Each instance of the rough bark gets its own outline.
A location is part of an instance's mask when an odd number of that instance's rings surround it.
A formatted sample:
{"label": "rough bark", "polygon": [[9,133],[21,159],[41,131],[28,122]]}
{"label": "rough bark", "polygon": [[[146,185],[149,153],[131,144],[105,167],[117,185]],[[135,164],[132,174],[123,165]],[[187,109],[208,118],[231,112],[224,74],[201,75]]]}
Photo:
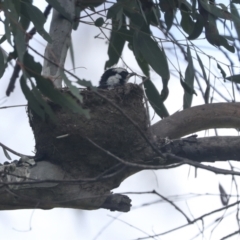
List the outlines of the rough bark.
{"label": "rough bark", "polygon": [[[112,185],[114,181],[121,182],[123,178],[126,178],[133,174],[143,169],[141,168],[126,166],[122,165],[122,171],[118,171],[114,172],[94,178],[82,178],[74,179],[65,172],[62,168],[57,165],[49,163],[47,158],[45,161],[35,162],[30,159],[26,159],[10,164],[0,166],[0,209],[4,210],[17,209],[25,209],[34,208],[49,209],[57,207],[84,209],[94,209],[103,208],[125,212],[130,210],[131,204],[131,200],[126,196],[118,194],[113,194],[109,191],[101,194],[102,186]],[[197,139],[192,137],[159,144],[159,150],[167,154],[173,154],[179,157],[186,158],[198,163],[203,162],[225,161],[230,159],[239,161],[240,157],[240,152],[239,147],[240,141],[240,137],[210,137]],[[157,169],[167,165],[180,162],[169,159],[169,161],[159,164],[152,165],[148,168],[153,168]],[[145,164],[153,163],[153,158],[155,158],[155,152],[152,152],[152,156],[149,155],[149,161],[146,161]],[[226,171],[222,171],[221,174],[230,174]]]}

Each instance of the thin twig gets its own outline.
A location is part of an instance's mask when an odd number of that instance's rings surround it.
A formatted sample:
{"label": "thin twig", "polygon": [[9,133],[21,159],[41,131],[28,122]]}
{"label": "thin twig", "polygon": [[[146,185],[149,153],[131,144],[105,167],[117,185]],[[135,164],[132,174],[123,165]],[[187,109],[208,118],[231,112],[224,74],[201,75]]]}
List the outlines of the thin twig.
{"label": "thin twig", "polygon": [[36,156],[32,156],[19,153],[13,150],[0,142],[0,146],[10,152],[20,157],[23,157],[24,156],[28,158],[33,158]]}

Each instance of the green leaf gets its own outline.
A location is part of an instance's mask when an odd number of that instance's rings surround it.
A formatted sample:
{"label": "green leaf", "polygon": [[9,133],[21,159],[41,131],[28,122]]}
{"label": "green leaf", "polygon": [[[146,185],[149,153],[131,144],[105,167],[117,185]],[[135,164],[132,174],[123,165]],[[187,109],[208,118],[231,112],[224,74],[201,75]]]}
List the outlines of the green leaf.
{"label": "green leaf", "polygon": [[52,121],[56,123],[57,122],[56,115],[55,117],[54,113],[48,103],[44,100],[42,95],[41,93],[32,82],[31,80],[32,91],[31,91],[33,95],[39,104],[44,110],[45,113],[49,116]]}
{"label": "green leaf", "polygon": [[190,34],[193,30],[195,24],[192,19],[189,13],[184,12],[186,11],[181,11],[182,18],[180,23],[182,27],[183,30],[188,34]]}
{"label": "green leaf", "polygon": [[167,27],[167,31],[169,31],[172,26],[175,15],[175,11],[173,9],[169,9],[171,10],[166,11],[164,15],[165,23]]}
{"label": "green leaf", "polygon": [[1,146],[3,150],[5,156],[8,160],[12,160],[9,154],[8,155],[8,151],[2,146]]}
{"label": "green leaf", "polygon": [[51,43],[52,40],[51,39],[50,35],[45,31],[44,26],[46,19],[43,13],[36,7],[31,4],[27,3],[25,3],[24,6],[25,10],[27,10],[23,12],[26,14],[25,17],[29,18],[33,23],[37,31],[47,42]]}
{"label": "green leaf", "polygon": [[[82,8],[80,6],[76,5],[75,8],[75,19],[79,19],[80,17]],[[78,27],[80,22],[78,21],[73,21],[73,27],[72,25],[73,30],[77,30]]]}
{"label": "green leaf", "polygon": [[30,4],[32,4],[32,0],[21,0],[20,2],[21,4],[20,9],[20,13],[21,17],[19,22],[22,28],[26,31],[27,31],[28,27],[29,29],[30,23],[31,23],[29,18],[25,16],[27,15],[27,13],[26,6],[25,8],[25,3]]}
{"label": "green leaf", "polygon": [[104,19],[101,17],[99,17],[99,18],[95,20],[95,23],[94,21],[95,26],[100,27],[104,24]]}
{"label": "green leaf", "polygon": [[80,93],[78,88],[72,85],[71,81],[69,81],[69,80],[63,71],[60,72],[60,73],[62,77],[64,82],[67,86],[72,94],[81,102],[82,102],[82,97]]}
{"label": "green leaf", "polygon": [[2,50],[2,48],[0,48],[0,79],[2,77],[5,71],[5,60]]}
{"label": "green leaf", "polygon": [[93,91],[97,90],[97,88],[93,86],[90,80],[88,80],[77,78],[77,83],[82,86],[89,87],[92,89],[90,90],[95,90]]}
{"label": "green leaf", "polygon": [[180,77],[180,81],[183,88],[184,88],[185,92],[191,95],[195,94],[196,95],[197,95],[194,89],[190,87],[187,83],[183,81],[182,77]]}
{"label": "green leaf", "polygon": [[[73,22],[73,20],[70,14],[65,10],[64,6],[60,5],[58,0],[46,0],[46,2],[47,2],[57,11],[65,18],[71,22]],[[76,16],[78,16],[77,14]]]}
{"label": "green leaf", "polygon": [[30,54],[26,53],[24,57],[24,65],[25,67],[24,72],[26,73],[31,77],[35,78],[36,84],[37,84],[37,88],[41,91],[41,93],[47,97],[55,103],[58,104],[63,107],[77,113],[83,114],[85,117],[90,118],[89,111],[90,110],[84,109],[78,104],[78,103],[76,99],[72,96],[68,94],[65,94],[59,91],[59,89],[56,89],[53,84],[52,81],[41,76],[42,67],[40,63],[35,62],[33,58]]}
{"label": "green leaf", "polygon": [[33,94],[27,85],[25,76],[23,74],[20,79],[20,83],[22,91],[23,91],[24,95],[28,102],[29,107],[43,120],[45,120],[45,114],[43,110],[36,99],[35,98]]}
{"label": "green leaf", "polygon": [[120,3],[117,3],[113,4],[108,10],[107,17],[108,18],[106,19],[115,18],[118,13],[123,11],[123,5]]}
{"label": "green leaf", "polygon": [[204,24],[202,16],[200,14],[196,13],[195,16],[197,20],[196,21],[194,24],[193,28],[191,33],[189,34],[188,39],[191,40],[197,39],[200,35],[202,33]]}
{"label": "green leaf", "polygon": [[206,83],[208,83],[208,81],[204,66],[201,59],[197,53],[196,52],[198,63],[199,61],[199,64],[203,74],[203,77]]}
{"label": "green leaf", "polygon": [[240,4],[240,0],[232,0],[232,3]]}
{"label": "green leaf", "polygon": [[150,79],[150,71],[147,61],[142,58],[136,58],[138,64],[141,69],[145,75],[149,78],[148,80],[144,79],[143,78],[145,92],[150,104],[155,111],[158,116],[162,118],[168,117],[169,115],[169,114],[163,102],[164,101],[162,97],[159,93],[155,86]]}
{"label": "green leaf", "polygon": [[113,19],[112,22],[113,22],[112,27],[110,39],[108,49],[108,53],[109,59],[105,64],[105,69],[106,69],[113,66],[113,65],[117,64],[122,54],[122,53],[125,43],[126,40],[124,36],[124,32],[127,30],[126,27],[126,21],[124,16],[122,20],[124,24],[123,23],[119,30],[118,27],[118,21],[117,21]]}
{"label": "green leaf", "polygon": [[134,46],[134,49],[136,49],[141,53],[143,57],[153,69],[156,73],[157,73],[164,79],[168,81],[170,77],[169,69],[167,60],[165,54],[159,47],[157,43],[147,34],[146,34],[136,31],[135,35],[134,33],[134,38],[135,38],[133,42]]}
{"label": "green leaf", "polygon": [[215,46],[220,46],[219,35],[220,37],[217,27],[215,18],[211,15],[208,15],[208,24],[205,25],[205,34],[207,41],[211,44]]}
{"label": "green leaf", "polygon": [[20,27],[18,22],[19,16],[19,4],[17,4],[17,2],[12,3],[14,2],[11,0],[7,0],[9,1],[4,1],[3,8],[5,15],[5,33],[9,43],[12,45],[11,40],[11,30],[12,32],[14,37],[14,41],[20,62],[22,62],[23,56],[23,55],[25,52],[26,48],[25,37],[25,33]]}
{"label": "green leaf", "polygon": [[158,7],[153,7],[151,12],[150,15],[150,23],[156,26],[159,26],[160,25],[160,21],[161,15],[160,11]]}
{"label": "green leaf", "polygon": [[209,102],[210,88],[209,79],[207,77],[204,66],[201,59],[198,55],[197,53],[196,53],[199,64],[203,74],[203,77],[205,81],[207,86],[204,94],[204,98],[205,104],[208,104]]}
{"label": "green leaf", "polygon": [[222,67],[217,63],[217,66],[221,73],[224,79],[225,82],[226,74]]}
{"label": "green leaf", "polygon": [[[190,49],[188,45],[187,50],[188,65],[185,72],[185,85],[181,85],[183,86],[184,90],[184,103],[183,105],[184,109],[188,108],[190,107],[192,103],[193,93],[195,93],[194,88],[194,69],[193,62]],[[191,90],[191,91],[189,90],[190,88]],[[181,83],[182,84],[182,80]],[[180,79],[181,81],[181,78]]]}
{"label": "green leaf", "polygon": [[208,84],[205,91],[204,96],[204,100],[205,104],[208,104],[209,102],[210,88],[210,84]]}
{"label": "green leaf", "polygon": [[155,86],[149,78],[146,82],[145,80],[144,83],[145,92],[149,102],[155,111],[161,118],[165,118],[169,116],[169,114],[163,102],[163,100]]}
{"label": "green leaf", "polygon": [[144,12],[142,8],[142,3],[138,0],[136,0],[138,4],[138,8],[140,9],[141,15],[143,18],[146,24],[148,23]]}
{"label": "green leaf", "polygon": [[208,12],[215,16],[215,17],[224,19],[228,20],[232,20],[232,18],[231,14],[227,11],[221,9],[217,7],[213,4],[209,4],[205,1],[203,0],[201,0],[199,1],[202,7]]}
{"label": "green leaf", "polygon": [[235,48],[232,46],[228,44],[228,42],[223,36],[219,35],[219,39],[220,45],[227,49],[229,51],[233,53],[235,52]]}
{"label": "green leaf", "polygon": [[[239,13],[237,9],[233,3],[230,3],[230,9],[233,16],[235,16],[234,20],[233,21],[235,28],[236,31],[238,36],[238,40],[240,37],[240,21],[239,23],[240,18]],[[238,21],[235,20],[238,19]]]}
{"label": "green leaf", "polygon": [[236,74],[238,75],[234,75],[224,78],[226,79],[233,82],[238,83],[240,83],[240,74]]}
{"label": "green leaf", "polygon": [[23,61],[23,57],[26,50],[25,33],[24,35],[20,28],[18,27],[20,26],[18,26],[13,23],[12,26],[12,30],[14,37],[15,46],[17,51],[18,57],[21,63]]}

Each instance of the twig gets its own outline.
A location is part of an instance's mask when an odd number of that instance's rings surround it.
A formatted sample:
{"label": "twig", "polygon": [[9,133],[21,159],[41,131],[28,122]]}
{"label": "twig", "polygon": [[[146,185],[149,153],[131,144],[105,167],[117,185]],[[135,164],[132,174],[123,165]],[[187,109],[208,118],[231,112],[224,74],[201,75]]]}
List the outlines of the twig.
{"label": "twig", "polygon": [[10,152],[20,157],[23,157],[24,156],[28,158],[33,158],[36,156],[25,155],[17,152],[8,147],[0,142],[0,146]]}

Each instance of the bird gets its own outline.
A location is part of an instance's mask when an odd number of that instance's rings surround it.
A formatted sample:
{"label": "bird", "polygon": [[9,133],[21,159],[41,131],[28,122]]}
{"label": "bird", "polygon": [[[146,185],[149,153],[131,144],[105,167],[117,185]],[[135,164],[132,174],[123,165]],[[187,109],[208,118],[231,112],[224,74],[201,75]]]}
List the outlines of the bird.
{"label": "bird", "polygon": [[136,75],[135,73],[129,73],[126,69],[118,67],[116,68],[111,68],[105,71],[101,77],[98,88],[105,89],[112,89],[116,87],[116,86],[120,86],[125,85],[128,81],[130,77]]}

